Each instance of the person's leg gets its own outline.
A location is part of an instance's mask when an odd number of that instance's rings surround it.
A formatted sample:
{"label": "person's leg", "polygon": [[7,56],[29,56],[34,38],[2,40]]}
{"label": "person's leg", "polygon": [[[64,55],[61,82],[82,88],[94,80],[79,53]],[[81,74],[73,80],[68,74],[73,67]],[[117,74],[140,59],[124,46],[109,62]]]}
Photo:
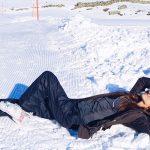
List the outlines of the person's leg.
{"label": "person's leg", "polygon": [[150,78],[144,77],[141,78],[140,77],[130,91],[130,93],[137,94],[145,90],[145,88],[150,88]]}
{"label": "person's leg", "polygon": [[33,114],[44,118],[51,119],[56,119],[61,125],[65,126],[69,125],[66,115],[72,110],[73,104],[68,98],[65,92],[59,82],[56,76],[52,73],[48,71],[47,71],[43,73],[31,84],[31,85],[21,97],[19,101],[18,102],[21,107],[26,111],[29,112],[33,112]]}

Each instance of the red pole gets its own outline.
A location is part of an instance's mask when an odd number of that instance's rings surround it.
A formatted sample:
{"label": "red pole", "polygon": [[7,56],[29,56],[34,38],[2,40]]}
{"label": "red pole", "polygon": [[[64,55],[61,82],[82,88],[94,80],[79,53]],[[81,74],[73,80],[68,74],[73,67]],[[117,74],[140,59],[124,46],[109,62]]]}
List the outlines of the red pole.
{"label": "red pole", "polygon": [[34,11],[35,7],[33,3],[32,15],[33,18],[35,15]]}
{"label": "red pole", "polygon": [[39,20],[39,0],[36,0],[36,8],[37,20]]}

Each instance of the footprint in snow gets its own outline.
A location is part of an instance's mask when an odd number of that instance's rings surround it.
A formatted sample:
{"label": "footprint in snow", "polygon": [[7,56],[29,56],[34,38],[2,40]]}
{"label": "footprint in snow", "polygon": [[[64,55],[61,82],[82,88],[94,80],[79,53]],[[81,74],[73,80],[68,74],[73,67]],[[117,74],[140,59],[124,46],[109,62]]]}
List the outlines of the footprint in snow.
{"label": "footprint in snow", "polygon": [[107,83],[106,88],[109,92],[120,92],[118,91],[122,92],[127,90],[126,89],[118,86],[119,85],[113,84],[108,84]]}
{"label": "footprint in snow", "polygon": [[96,80],[95,80],[94,76],[88,76],[87,79],[91,81],[91,83],[97,84]]}
{"label": "footprint in snow", "polygon": [[86,46],[87,48],[87,44],[84,44],[79,47],[85,52],[87,51]]}
{"label": "footprint in snow", "polygon": [[146,68],[148,69],[143,70],[143,72],[145,75],[149,75],[150,73],[150,68]]}

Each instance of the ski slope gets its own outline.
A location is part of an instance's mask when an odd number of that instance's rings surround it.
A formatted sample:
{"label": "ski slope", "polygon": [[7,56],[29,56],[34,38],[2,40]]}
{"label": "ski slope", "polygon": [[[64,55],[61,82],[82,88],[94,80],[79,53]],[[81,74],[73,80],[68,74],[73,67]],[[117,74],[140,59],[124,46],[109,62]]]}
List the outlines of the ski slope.
{"label": "ski slope", "polygon": [[[122,90],[130,90],[138,78],[143,76],[150,77],[150,26],[148,16],[139,15],[135,20],[127,15],[123,18],[119,16],[106,16],[105,19],[103,14],[98,17],[97,8],[89,11],[85,9],[75,10],[71,10],[66,7],[64,8],[56,8],[42,9],[40,13],[40,21],[36,21],[32,16],[31,10],[19,12],[4,12],[0,14],[0,89],[0,98],[7,98],[17,83],[24,84],[28,86],[45,70],[51,71],[57,76],[69,97],[74,98],[78,98],[85,97],[101,93]],[[133,130],[122,125],[116,125],[105,131],[98,131],[90,140],[84,140],[70,135],[67,129],[60,126],[57,122],[48,120],[33,116],[29,120],[25,120],[21,125],[14,122],[6,117],[0,117],[0,149],[9,150],[14,150],[19,149],[24,150],[28,149],[35,150],[48,150],[52,149],[69,150],[92,150],[107,149],[111,150],[122,149],[150,149],[150,137],[146,134],[138,134]],[[141,23],[143,19],[145,23]]]}

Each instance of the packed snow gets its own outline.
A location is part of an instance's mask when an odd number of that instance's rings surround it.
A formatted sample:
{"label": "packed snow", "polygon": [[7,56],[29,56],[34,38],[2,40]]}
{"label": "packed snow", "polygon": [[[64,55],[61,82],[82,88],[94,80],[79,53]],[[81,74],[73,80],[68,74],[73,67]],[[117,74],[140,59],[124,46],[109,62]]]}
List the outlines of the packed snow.
{"label": "packed snow", "polygon": [[[146,15],[149,10],[148,8],[150,5],[134,4],[126,3],[128,6],[128,12],[123,16],[113,15],[109,15],[104,12],[100,14],[103,8],[99,7],[88,10],[84,8],[73,10],[68,7],[71,2],[67,1],[66,7],[60,8],[50,8],[40,9],[40,20],[36,21],[35,17],[32,17],[32,9],[24,11],[18,11],[2,10],[0,14],[0,90],[0,98],[7,98],[10,94],[16,84],[20,83],[29,86],[43,71],[47,70],[51,71],[57,76],[69,97],[74,98],[79,98],[107,92],[130,90],[138,78],[143,76],[150,77],[150,16]],[[35,150],[48,150],[52,149],[69,150],[94,150],[138,149],[150,149],[150,137],[146,134],[138,134],[133,130],[122,125],[116,125],[105,131],[99,131],[88,140],[81,139],[74,135],[70,135],[69,131],[58,124],[57,121],[40,118],[36,116],[31,116],[19,124],[7,117],[0,117],[0,149],[9,150],[24,150],[28,149]],[[21,4],[20,0],[16,0],[15,3],[9,1],[6,8],[11,8],[14,4],[19,8]],[[139,8],[143,10],[140,14],[134,14],[130,15],[129,10],[137,11]],[[28,0],[24,5],[32,6]],[[108,7],[114,8],[117,4]]]}

